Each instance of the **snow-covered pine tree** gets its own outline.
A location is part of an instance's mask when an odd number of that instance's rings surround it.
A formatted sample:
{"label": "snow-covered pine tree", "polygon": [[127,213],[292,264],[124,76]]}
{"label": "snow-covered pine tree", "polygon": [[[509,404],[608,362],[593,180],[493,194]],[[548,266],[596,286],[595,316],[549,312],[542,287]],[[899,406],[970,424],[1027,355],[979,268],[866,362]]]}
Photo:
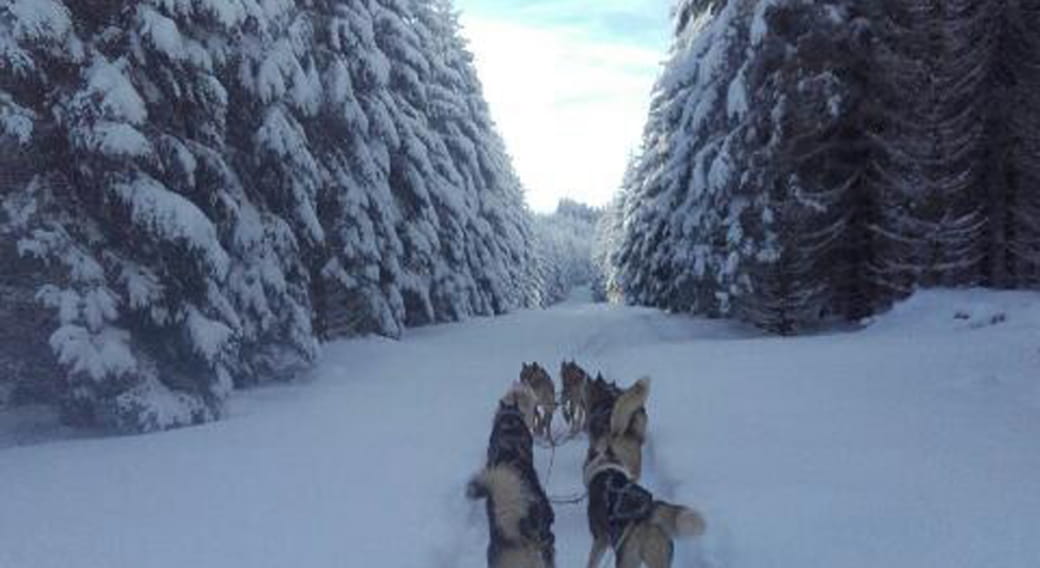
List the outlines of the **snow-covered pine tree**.
{"label": "snow-covered pine tree", "polygon": [[551,214],[535,215],[535,250],[539,272],[539,294],[543,306],[548,306],[564,300],[574,287],[592,285],[597,278],[598,267],[594,264],[593,249],[593,237],[602,212],[589,206],[564,198],[559,203],[556,211]]}
{"label": "snow-covered pine tree", "polygon": [[[431,61],[432,82],[430,86],[430,126],[444,142],[459,177],[452,187],[446,188],[436,206],[450,210],[452,217],[448,224],[450,231],[441,238],[447,242],[459,241],[449,256],[465,261],[465,273],[442,278],[435,291],[436,304],[450,307],[446,314],[450,320],[469,313],[484,314],[500,313],[528,303],[524,283],[532,261],[530,216],[524,202],[521,187],[506,153],[504,144],[494,127],[470,53],[461,37],[457,15],[448,0],[432,0],[417,7]],[[474,296],[468,306],[455,304],[467,296]],[[468,290],[475,285],[475,293]]]}
{"label": "snow-covered pine tree", "polygon": [[[80,60],[63,76],[50,76],[45,99],[57,120],[47,126],[55,134],[48,147],[57,157],[29,183],[21,216],[20,254],[60,267],[40,286],[38,297],[58,312],[59,326],[49,340],[66,374],[62,390],[65,415],[71,421],[102,424],[124,430],[161,428],[172,423],[185,424],[215,416],[231,381],[221,358],[228,348],[226,335],[193,304],[190,313],[171,313],[157,304],[154,317],[189,334],[215,332],[205,339],[207,351],[193,352],[190,339],[160,346],[150,342],[129,316],[159,292],[152,269],[140,261],[166,254],[165,266],[182,263],[178,268],[199,276],[202,291],[227,270],[228,257],[216,241],[215,228],[190,201],[168,190],[152,175],[160,167],[156,144],[144,133],[148,110],[143,99],[126,75],[133,63],[111,47],[111,29],[132,11],[78,4],[76,8],[90,10],[90,19],[55,2],[46,7],[73,22],[82,22],[82,32],[100,37],[79,52]],[[159,371],[164,355],[170,355],[182,365]],[[175,377],[185,382],[175,386],[163,380]],[[129,250],[132,242],[140,252]]]}
{"label": "snow-covered pine tree", "polygon": [[250,384],[267,377],[287,376],[296,367],[294,353],[313,354],[312,299],[311,286],[327,257],[325,232],[318,214],[319,195],[326,176],[302,123],[315,117],[324,94],[315,69],[313,49],[313,30],[301,9],[294,2],[278,1],[260,5],[249,0],[238,3],[214,3],[210,9],[224,17],[239,17],[237,35],[221,53],[222,75],[227,101],[225,155],[251,206],[235,209],[233,241],[249,253],[247,265],[235,269],[229,282],[238,297],[235,307],[253,317],[259,323],[248,328],[249,336],[264,338],[245,352],[257,367],[248,375],[235,378],[241,384]]}
{"label": "snow-covered pine tree", "polygon": [[743,148],[750,155],[740,161],[748,166],[737,193],[751,205],[742,222],[754,243],[755,256],[744,261],[743,288],[737,300],[738,314],[744,319],[773,333],[792,334],[836,310],[836,285],[843,276],[840,249],[845,240],[850,218],[862,213],[842,206],[850,202],[849,196],[864,168],[855,151],[860,137],[850,129],[861,85],[856,84],[854,40],[857,26],[849,2],[809,2],[805,0],[778,0],[760,4],[753,28],[765,30],[756,36],[748,61],[747,87],[750,94],[748,138],[754,141]]}
{"label": "snow-covered pine tree", "polygon": [[640,156],[626,193],[625,234],[617,254],[620,281],[629,301],[679,311],[689,311],[716,316],[730,313],[732,295],[738,291],[740,261],[754,253],[740,220],[750,203],[733,195],[742,167],[734,161],[746,139],[744,128],[747,110],[745,60],[752,38],[751,22],[756,8],[753,0],[732,0],[721,5],[713,15],[694,14],[681,6],[675,13],[679,19],[671,56],[656,87]]}
{"label": "snow-covered pine tree", "polygon": [[875,228],[878,251],[873,269],[876,281],[901,296],[910,293],[916,285],[962,285],[977,283],[985,250],[986,217],[981,191],[985,170],[984,166],[988,79],[995,43],[993,28],[995,2],[896,0],[883,2],[874,26],[878,41],[875,55],[879,76],[873,77],[872,88],[881,98],[879,119],[882,123],[872,176],[882,213]]}
{"label": "snow-covered pine tree", "polygon": [[420,3],[415,0],[377,0],[371,4],[376,43],[391,62],[387,85],[393,99],[387,106],[389,113],[387,126],[396,132],[396,142],[388,145],[390,186],[402,215],[396,228],[404,249],[399,270],[389,291],[391,303],[400,306],[404,324],[411,326],[431,323],[438,320],[431,295],[436,282],[451,271],[440,253],[450,246],[442,237],[442,229],[451,223],[451,211],[440,206],[457,197],[456,188],[459,178],[443,140],[431,129],[426,111],[430,108],[430,86],[433,81],[433,58],[424,42],[425,31],[417,20]]}
{"label": "snow-covered pine tree", "polygon": [[679,2],[673,12],[677,34],[669,62],[655,92],[641,155],[625,185],[621,240],[614,254],[620,284],[628,301],[709,315],[736,314],[774,331],[791,332],[826,313],[858,321],[919,286],[988,284],[997,286],[1036,285],[1040,245],[1035,163],[1040,107],[1036,25],[1040,6],[1035,0],[879,0],[810,2],[797,0],[693,1]]}
{"label": "snow-covered pine tree", "polygon": [[395,229],[400,215],[389,185],[389,153],[386,146],[396,140],[396,133],[390,126],[386,104],[390,98],[387,89],[390,62],[378,48],[368,1],[324,0],[312,2],[305,8],[312,34],[311,55],[324,92],[316,113],[302,120],[313,152],[325,175],[318,197],[320,222],[326,234],[325,255],[316,255],[310,268],[321,270],[312,281],[317,332],[323,336],[373,332],[393,336],[400,335],[403,316],[401,305],[388,302],[391,275],[399,273],[398,262],[404,251]]}
{"label": "snow-covered pine tree", "polygon": [[[311,330],[305,271],[301,262],[301,243],[313,242],[310,226],[300,238],[289,229],[307,204],[290,206],[263,193],[270,186],[255,183],[256,174],[241,157],[242,145],[252,143],[256,138],[247,138],[240,106],[230,110],[231,93],[242,93],[245,84],[260,89],[262,80],[248,75],[250,62],[240,56],[242,45],[256,47],[265,41],[270,19],[279,16],[250,2],[182,1],[143,2],[134,13],[130,43],[135,65],[133,79],[147,96],[151,125],[164,131],[158,146],[164,166],[163,183],[194,201],[218,227],[218,238],[231,257],[228,273],[220,291],[207,291],[222,319],[234,332],[238,351],[230,363],[235,384],[252,384],[265,378],[289,376],[315,355],[316,343]],[[266,71],[272,84],[279,82],[270,66]]]}
{"label": "snow-covered pine tree", "polygon": [[989,228],[989,241],[984,279],[987,284],[998,287],[1040,287],[1040,190],[1040,161],[1036,158],[1040,149],[1040,33],[1040,2],[1033,0],[1013,0],[997,3],[1002,9],[995,24],[999,38],[988,83],[988,152],[985,161],[988,166],[987,192],[985,198]]}
{"label": "snow-covered pine tree", "polygon": [[89,39],[76,66],[51,84],[56,136],[51,147],[61,165],[43,179],[57,180],[52,189],[37,191],[35,216],[28,218],[21,243],[23,253],[68,268],[41,288],[40,298],[58,310],[61,325],[50,340],[67,374],[62,387],[66,419],[128,431],[152,430],[187,424],[218,417],[233,381],[251,382],[257,373],[266,377],[307,360],[315,352],[304,295],[290,296],[278,257],[295,254],[278,235],[279,223],[260,213],[248,200],[223,155],[227,93],[219,78],[234,43],[246,23],[264,15],[256,5],[215,2],[139,2],[121,4],[81,2],[62,9],[78,32]]}
{"label": "snow-covered pine tree", "polygon": [[611,200],[604,208],[596,224],[592,247],[594,274],[592,285],[592,293],[594,301],[619,303],[624,301],[624,294],[619,281],[618,265],[616,255],[624,235],[624,226],[626,206],[626,195],[625,188],[631,188],[639,157],[632,155],[629,159],[620,188]]}
{"label": "snow-covered pine tree", "polygon": [[54,309],[38,321],[57,357],[65,378],[55,382],[69,419],[133,432],[170,427],[219,417],[229,388],[291,373],[316,353],[315,331],[330,332],[328,314],[336,310],[338,332],[399,334],[403,326],[502,312],[533,301],[531,227],[518,181],[491,122],[472,65],[447,2],[427,0],[328,0],[297,3],[286,0],[137,0],[133,2],[4,0],[0,5],[0,119],[3,263],[18,262],[0,284],[0,294],[38,298]]}
{"label": "snow-covered pine tree", "polygon": [[42,285],[62,279],[67,272],[84,276],[71,265],[59,265],[60,261],[73,258],[58,256],[54,264],[30,256],[23,240],[36,232],[62,238],[58,218],[44,225],[38,222],[44,208],[57,216],[75,219],[74,205],[55,198],[65,183],[60,133],[54,123],[51,107],[63,88],[70,88],[75,68],[84,59],[84,48],[74,29],[71,14],[62,3],[54,0],[6,0],[0,3],[0,319],[6,323],[0,337],[0,405],[26,398],[53,397],[58,387],[52,378],[61,375],[48,343],[56,324],[52,311],[39,309],[36,294]]}
{"label": "snow-covered pine tree", "polygon": [[327,2],[316,9],[338,31],[327,41],[317,36],[323,55],[322,69],[335,101],[329,111],[340,137],[350,140],[348,154],[332,143],[324,151],[332,160],[330,171],[343,190],[328,195],[341,213],[332,217],[331,232],[337,254],[325,270],[325,286],[332,288],[332,313],[341,313],[345,304],[361,315],[345,331],[372,331],[396,336],[405,325],[454,320],[471,315],[500,313],[526,303],[524,282],[531,267],[529,215],[523,205],[521,189],[502,144],[491,123],[470,57],[458,35],[458,27],[448,2],[406,1],[388,2]]}

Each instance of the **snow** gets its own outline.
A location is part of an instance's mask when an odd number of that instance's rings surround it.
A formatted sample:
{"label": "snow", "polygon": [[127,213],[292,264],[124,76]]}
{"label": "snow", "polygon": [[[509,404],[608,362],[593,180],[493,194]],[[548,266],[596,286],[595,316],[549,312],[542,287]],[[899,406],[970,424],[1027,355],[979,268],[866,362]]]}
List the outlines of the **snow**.
{"label": "snow", "polygon": [[[210,15],[218,21],[224,28],[231,28],[239,24],[250,14],[246,6],[255,3],[251,0],[156,0],[156,4],[168,12],[187,18],[196,17],[196,13],[205,13]],[[258,13],[258,8],[252,11]]]}
{"label": "snow", "polygon": [[120,376],[132,372],[136,369],[136,361],[128,345],[129,333],[118,328],[106,327],[95,333],[86,327],[72,323],[65,323],[52,334],[50,343],[61,364],[67,366],[71,374],[83,374],[98,382],[110,375]]}
{"label": "snow", "polygon": [[[1040,304],[1035,293],[967,290],[922,293],[861,329],[799,338],[766,337],[737,324],[672,316],[648,309],[588,304],[582,292],[557,308],[407,331],[403,340],[368,339],[330,344],[310,378],[296,384],[252,390],[236,397],[224,422],[148,436],[41,441],[0,414],[0,424],[34,445],[0,449],[0,567],[181,567],[207,568],[370,565],[384,567],[483,567],[486,532],[483,506],[463,500],[463,485],[483,460],[495,400],[515,378],[522,361],[538,360],[555,370],[565,357],[626,383],[646,374],[653,378],[646,484],[661,497],[703,509],[710,527],[703,540],[679,544],[676,565],[706,568],[815,567],[1028,567],[1040,556],[1040,383],[1037,379]],[[556,529],[560,566],[582,566],[589,545],[583,506],[558,505]],[[547,483],[550,495],[568,495],[580,489],[581,439],[560,447]],[[546,478],[549,451],[539,448],[539,472]]]}
{"label": "snow", "polygon": [[35,115],[31,110],[19,105],[6,93],[0,92],[0,136],[10,136],[20,144],[27,144],[33,135]]}
{"label": "snow", "polygon": [[768,32],[769,24],[766,18],[770,9],[779,4],[779,0],[761,0],[756,6],[753,18],[750,32],[752,45],[756,46],[760,45]]}
{"label": "snow", "polygon": [[20,39],[31,39],[47,37],[58,37],[66,35],[72,26],[68,11],[61,3],[54,0],[9,0],[4,7],[10,12],[14,26],[15,36]]}
{"label": "snow", "polygon": [[744,117],[747,113],[749,109],[749,105],[747,87],[747,63],[741,69],[736,78],[731,81],[728,89],[727,100],[727,114],[732,119],[739,119]]}
{"label": "snow", "polygon": [[145,103],[121,69],[122,63],[113,63],[99,57],[85,73],[87,84],[85,98],[99,99],[95,102],[106,117],[116,120],[125,120],[128,124],[143,125],[147,119],[147,109]]}
{"label": "snow", "polygon": [[115,193],[130,206],[133,222],[169,241],[182,242],[202,256],[212,273],[221,277],[227,273],[230,261],[226,251],[218,244],[216,227],[196,205],[184,197],[167,189],[158,180],[142,175],[132,183],[115,184]]}
{"label": "snow", "polygon": [[222,352],[227,349],[234,339],[234,330],[220,322],[206,317],[194,306],[188,308],[186,324],[193,345],[198,353],[204,357],[209,363],[214,363]]}
{"label": "snow", "polygon": [[[132,388],[116,396],[114,402],[116,420],[127,419],[134,421],[134,427],[144,432],[159,431],[173,427],[190,425],[198,417],[206,416],[209,411],[200,399],[168,388],[151,373],[144,376],[143,380]],[[218,396],[226,395],[227,389],[215,389]]]}
{"label": "snow", "polygon": [[111,157],[131,157],[144,158],[150,155],[153,150],[148,140],[142,132],[130,125],[124,123],[108,121],[99,121],[88,130],[84,130],[84,135],[77,142],[85,149],[96,151]]}
{"label": "snow", "polygon": [[138,9],[142,24],[141,32],[144,37],[150,40],[154,47],[159,51],[173,59],[185,59],[186,55],[184,51],[183,39],[176,23],[153,9],[144,6]]}

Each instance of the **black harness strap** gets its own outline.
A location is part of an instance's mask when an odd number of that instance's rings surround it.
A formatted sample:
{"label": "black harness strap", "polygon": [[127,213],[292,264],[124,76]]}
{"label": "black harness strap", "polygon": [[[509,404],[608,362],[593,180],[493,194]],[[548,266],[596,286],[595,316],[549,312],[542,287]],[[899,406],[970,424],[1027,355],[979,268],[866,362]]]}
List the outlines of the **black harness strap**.
{"label": "black harness strap", "polygon": [[589,486],[590,513],[600,518],[605,524],[612,547],[617,548],[620,544],[626,529],[635,524],[649,519],[652,513],[654,501],[653,496],[649,491],[631,480],[629,476],[619,469],[607,468],[594,475]]}

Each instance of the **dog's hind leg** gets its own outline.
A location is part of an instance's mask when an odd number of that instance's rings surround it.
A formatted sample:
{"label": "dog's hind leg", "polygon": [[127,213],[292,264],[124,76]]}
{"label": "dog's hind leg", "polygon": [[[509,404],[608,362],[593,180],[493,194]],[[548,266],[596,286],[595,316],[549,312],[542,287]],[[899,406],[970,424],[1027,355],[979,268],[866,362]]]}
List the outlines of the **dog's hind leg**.
{"label": "dog's hind leg", "polygon": [[671,568],[674,554],[674,544],[670,536],[660,527],[649,525],[646,529],[640,543],[639,555],[648,568]]}
{"label": "dog's hind leg", "polygon": [[639,543],[634,543],[630,545],[623,546],[622,550],[617,553],[616,568],[640,568],[643,564],[643,560],[640,554],[639,547]]}
{"label": "dog's hind leg", "polygon": [[609,544],[606,538],[596,538],[593,543],[588,561],[587,568],[600,568],[603,557],[607,551]]}
{"label": "dog's hind leg", "polygon": [[529,547],[521,546],[521,547],[508,549],[502,552],[496,560],[496,564],[489,564],[489,568],[548,568],[541,557],[536,551]]}

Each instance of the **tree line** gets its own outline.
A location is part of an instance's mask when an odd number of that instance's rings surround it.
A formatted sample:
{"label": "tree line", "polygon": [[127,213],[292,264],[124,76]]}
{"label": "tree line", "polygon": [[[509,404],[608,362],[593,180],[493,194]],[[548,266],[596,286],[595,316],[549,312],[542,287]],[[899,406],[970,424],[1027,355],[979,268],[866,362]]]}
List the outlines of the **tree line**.
{"label": "tree line", "polygon": [[160,429],[218,419],[231,389],[294,375],[312,361],[322,338],[365,333],[399,336],[404,327],[498,313],[538,303],[542,293],[534,261],[532,224],[517,175],[492,123],[470,55],[449,0],[6,0],[0,3],[0,310],[3,320],[0,389],[10,396],[52,401],[70,423],[134,432]]}
{"label": "tree line", "polygon": [[717,317],[736,317],[777,333],[794,333],[835,317],[855,321],[878,312],[922,286],[1036,287],[1040,276],[1040,1],[1024,0],[684,0],[673,10],[674,40],[666,66],[656,86],[640,152],[632,160],[622,190],[603,219],[611,220],[601,233],[609,289],[631,302]]}

